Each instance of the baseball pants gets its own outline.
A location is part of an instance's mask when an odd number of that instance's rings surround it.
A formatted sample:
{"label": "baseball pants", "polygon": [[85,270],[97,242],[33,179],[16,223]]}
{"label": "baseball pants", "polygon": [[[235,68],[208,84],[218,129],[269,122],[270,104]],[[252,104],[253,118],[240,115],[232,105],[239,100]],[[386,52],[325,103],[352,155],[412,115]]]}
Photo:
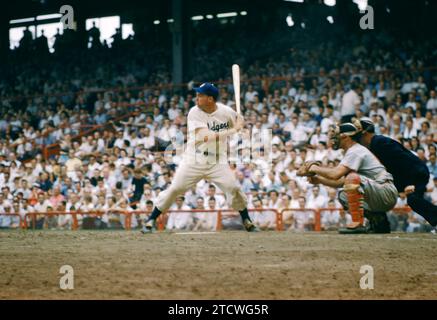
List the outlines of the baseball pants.
{"label": "baseball pants", "polygon": [[210,164],[188,163],[186,161],[182,161],[177,169],[170,187],[164,191],[160,193],[156,201],[155,206],[162,212],[167,210],[174,202],[179,195],[183,195],[186,191],[194,186],[202,179],[206,179],[215,184],[224,192],[227,201],[232,208],[238,211],[244,210],[247,206],[247,198],[240,188],[232,171],[227,163]]}
{"label": "baseball pants", "polygon": [[[379,182],[359,174],[361,182],[360,184],[361,188],[360,188],[364,195],[364,205],[363,203],[364,210],[374,212],[386,212],[392,209],[396,205],[398,194],[397,190],[393,182],[389,181]],[[338,197],[340,202],[345,209],[348,209],[348,205],[346,192],[344,190],[340,190]]]}

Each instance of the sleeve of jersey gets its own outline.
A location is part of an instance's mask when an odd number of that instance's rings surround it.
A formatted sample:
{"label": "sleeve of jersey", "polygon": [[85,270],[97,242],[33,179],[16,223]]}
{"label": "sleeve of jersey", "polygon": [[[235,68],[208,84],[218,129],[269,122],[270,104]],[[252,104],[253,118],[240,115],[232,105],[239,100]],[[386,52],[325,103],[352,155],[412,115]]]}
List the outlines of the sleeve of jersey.
{"label": "sleeve of jersey", "polygon": [[235,121],[237,117],[237,112],[235,110],[228,106],[225,106],[227,109],[229,113],[230,119],[231,127],[234,127]]}
{"label": "sleeve of jersey", "polygon": [[357,172],[360,167],[362,162],[362,158],[360,154],[353,152],[347,152],[345,156],[340,163],[341,165],[345,166],[354,171]]}
{"label": "sleeve of jersey", "polygon": [[190,132],[194,132],[196,129],[201,128],[208,128],[206,123],[202,121],[201,120],[195,113],[191,112],[189,112],[187,119],[188,131]]}

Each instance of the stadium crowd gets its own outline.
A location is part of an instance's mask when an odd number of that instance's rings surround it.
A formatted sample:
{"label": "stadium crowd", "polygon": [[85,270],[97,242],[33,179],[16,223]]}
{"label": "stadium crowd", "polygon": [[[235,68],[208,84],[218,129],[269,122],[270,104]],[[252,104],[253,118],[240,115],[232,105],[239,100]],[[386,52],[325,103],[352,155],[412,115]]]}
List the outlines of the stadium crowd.
{"label": "stadium crowd", "polygon": [[[104,216],[82,215],[78,224],[84,228],[123,228],[127,220],[118,211],[142,211],[131,220],[131,228],[138,228],[160,192],[169,186],[181,155],[173,150],[187,140],[186,114],[196,102],[191,83],[183,87],[171,85],[169,69],[165,62],[153,64],[153,59],[161,56],[161,51],[128,50],[127,54],[113,54],[126,47],[90,48],[71,61],[61,57],[40,66],[31,66],[35,61],[15,63],[5,74],[14,74],[14,80],[4,75],[0,81],[0,213],[17,213],[23,217],[30,212],[104,211]],[[296,177],[296,171],[305,160],[318,160],[329,166],[335,166],[342,158],[342,152],[333,149],[326,135],[331,124],[354,117],[369,116],[376,125],[376,133],[386,135],[399,141],[427,164],[431,175],[427,195],[437,205],[437,80],[435,70],[428,66],[436,65],[437,55],[433,41],[401,43],[394,51],[392,44],[395,40],[386,35],[364,36],[342,42],[324,41],[314,48],[302,40],[296,45],[266,57],[260,55],[242,62],[242,102],[246,127],[256,133],[264,129],[272,130],[271,165],[262,157],[231,165],[240,184],[249,199],[249,208],[256,224],[263,230],[276,228],[275,214],[270,210],[298,209],[294,211],[284,211],[283,219],[286,230],[314,230],[314,209],[331,208],[321,216],[322,230],[332,230],[351,222],[350,215],[343,212],[337,198],[337,190],[309,184],[306,178]],[[217,223],[216,214],[201,212],[207,210],[228,209],[225,198],[214,185],[203,179],[197,186],[178,199],[171,209],[178,210],[197,209],[196,213],[171,213],[166,224],[167,229],[215,230]],[[205,79],[201,69],[193,78],[195,83],[215,80],[220,89],[219,101],[234,107],[232,84],[229,80],[230,67],[223,71],[222,52],[205,60],[205,51],[211,52],[211,43],[195,45],[193,61],[207,69],[204,73],[216,77]],[[417,214],[410,212],[406,214],[389,213],[392,230],[415,231],[428,231],[432,228]],[[37,215],[36,228],[72,228],[71,215]],[[12,215],[0,215],[0,228],[18,228],[19,218]],[[223,228],[239,228],[238,217],[224,215]],[[397,207],[406,207],[406,194],[400,193]],[[227,59],[244,55],[229,50]],[[48,145],[58,145],[54,152],[44,152]],[[128,46],[138,46],[133,39]],[[245,49],[246,56],[250,56],[251,49]]]}

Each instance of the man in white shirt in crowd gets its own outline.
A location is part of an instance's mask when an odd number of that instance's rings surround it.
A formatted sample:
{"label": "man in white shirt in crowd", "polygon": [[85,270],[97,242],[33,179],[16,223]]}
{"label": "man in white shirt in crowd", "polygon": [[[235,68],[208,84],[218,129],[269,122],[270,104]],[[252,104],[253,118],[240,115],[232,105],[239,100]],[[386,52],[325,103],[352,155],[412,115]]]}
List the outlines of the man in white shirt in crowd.
{"label": "man in white shirt in crowd", "polygon": [[437,111],[437,97],[436,90],[431,90],[430,93],[430,97],[426,104],[426,109],[429,111],[433,112]]}
{"label": "man in white shirt in crowd", "polygon": [[259,95],[258,94],[258,92],[254,90],[253,85],[249,84],[247,92],[245,94],[245,104],[249,102],[249,101],[254,102],[255,100],[255,96]]}
{"label": "man in white shirt in crowd", "polygon": [[[171,212],[168,217],[166,228],[168,230],[188,230],[192,228],[194,223],[193,216],[191,212]],[[184,203],[186,199],[182,196],[176,197],[175,203],[170,207],[170,211],[175,210],[191,210],[191,208]]]}
{"label": "man in white shirt in crowd", "polygon": [[17,166],[18,169],[21,165],[22,164],[21,161],[18,160],[15,153],[11,152],[9,155],[9,161],[10,163],[15,162]]}
{"label": "man in white shirt in crowd", "polygon": [[304,127],[300,124],[298,118],[293,116],[292,121],[292,129],[290,128],[291,137],[291,141],[292,141],[294,147],[297,148],[303,145],[307,142],[308,138],[307,132],[306,132]]}
{"label": "man in white shirt in crowd", "polygon": [[[199,211],[194,213],[194,226],[193,231],[216,231],[217,213],[215,212],[209,212]],[[210,210],[211,205],[216,205],[215,198],[213,202],[208,203],[208,208],[205,208],[204,203],[204,199],[201,197],[197,197],[197,203],[196,210]],[[216,210],[214,207],[212,210]]]}
{"label": "man in white shirt in crowd", "polygon": [[47,208],[49,205],[49,203],[44,193],[42,192],[38,194],[38,201],[34,206],[35,212],[40,213],[36,215],[36,229],[42,229],[44,225],[46,215],[44,214],[47,212]]}
{"label": "man in white shirt in crowd", "polygon": [[68,155],[69,159],[66,161],[65,165],[67,169],[67,173],[68,171],[70,173],[75,171],[77,167],[78,167],[82,166],[82,162],[75,154],[75,153],[74,149],[70,149],[68,153]]}
{"label": "man in white shirt in crowd", "polygon": [[250,213],[251,218],[252,216],[253,221],[258,227],[261,230],[274,230],[276,226],[276,216],[274,212],[272,211],[265,211],[262,202],[260,198],[255,198],[253,202],[254,206],[254,210]]}
{"label": "man in white shirt in crowd", "polygon": [[96,158],[93,154],[91,157],[90,155],[88,167],[89,172],[95,172],[93,171],[98,170],[100,171],[102,167],[96,160]]}
{"label": "man in white shirt in crowd", "polygon": [[26,179],[22,179],[20,188],[16,189],[15,192],[16,194],[21,193],[23,194],[23,198],[26,199],[28,199],[31,195],[31,190],[29,187],[28,181]]}
{"label": "man in white shirt in crowd", "polygon": [[226,201],[224,197],[225,196],[219,195],[217,194],[215,185],[211,184],[210,184],[208,188],[207,195],[205,199],[206,203],[207,201],[208,203],[209,199],[214,198],[217,206],[217,208],[224,209],[226,208]]}
{"label": "man in white shirt in crowd", "polygon": [[312,187],[312,191],[310,195],[308,196],[307,207],[312,209],[316,209],[323,208],[327,206],[327,198],[321,194],[320,193],[320,186],[316,185]]}
{"label": "man in white shirt in crowd", "polygon": [[327,134],[331,126],[335,125],[335,124],[337,120],[334,115],[334,110],[332,105],[328,105],[325,110],[325,113],[320,125],[321,129],[321,131],[323,134]]}
{"label": "man in white shirt in crowd", "polygon": [[293,216],[294,224],[292,225],[291,226],[289,230],[303,231],[307,231],[314,230],[314,224],[315,218],[314,211],[310,210],[307,210],[306,199],[303,195],[298,198],[299,207],[300,211],[295,211],[293,212]]}
{"label": "man in white shirt in crowd", "polygon": [[172,98],[170,102],[170,107],[167,112],[168,114],[168,118],[172,121],[174,120],[181,115],[181,110],[177,108],[177,106],[173,98]]}
{"label": "man in white shirt in crowd", "polygon": [[343,95],[341,109],[341,121],[342,123],[349,122],[351,121],[352,117],[354,117],[357,109],[360,106],[361,102],[359,95],[360,90],[361,90],[358,85],[354,82],[351,85],[351,86],[349,91]]}
{"label": "man in white shirt in crowd", "polygon": [[152,136],[150,129],[146,127],[141,129],[142,138],[138,141],[139,144],[143,144],[144,148],[149,149],[153,148],[155,144],[155,138],[153,134]]}
{"label": "man in white shirt in crowd", "polygon": [[121,149],[124,147],[124,134],[123,129],[119,129],[117,132],[115,141],[113,146],[118,148]]}
{"label": "man in white shirt in crowd", "polygon": [[[338,207],[337,208],[335,201],[333,200],[329,200],[327,205],[327,209],[328,208],[333,210],[326,210],[322,212],[321,213],[321,224],[322,230],[333,230],[338,228],[339,226],[341,216],[339,212],[343,209]],[[349,219],[348,223],[352,222],[352,218],[349,214],[345,214],[349,217],[345,219]]]}

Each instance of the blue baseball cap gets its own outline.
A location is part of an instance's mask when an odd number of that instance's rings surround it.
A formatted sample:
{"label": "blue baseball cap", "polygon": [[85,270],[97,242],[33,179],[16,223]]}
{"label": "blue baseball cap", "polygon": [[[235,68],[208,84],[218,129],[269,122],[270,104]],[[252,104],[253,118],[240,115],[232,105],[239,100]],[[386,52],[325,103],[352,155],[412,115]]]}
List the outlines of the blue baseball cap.
{"label": "blue baseball cap", "polygon": [[205,94],[205,95],[214,97],[214,98],[216,101],[219,93],[219,90],[213,84],[209,83],[204,83],[197,87],[192,88],[198,93]]}

